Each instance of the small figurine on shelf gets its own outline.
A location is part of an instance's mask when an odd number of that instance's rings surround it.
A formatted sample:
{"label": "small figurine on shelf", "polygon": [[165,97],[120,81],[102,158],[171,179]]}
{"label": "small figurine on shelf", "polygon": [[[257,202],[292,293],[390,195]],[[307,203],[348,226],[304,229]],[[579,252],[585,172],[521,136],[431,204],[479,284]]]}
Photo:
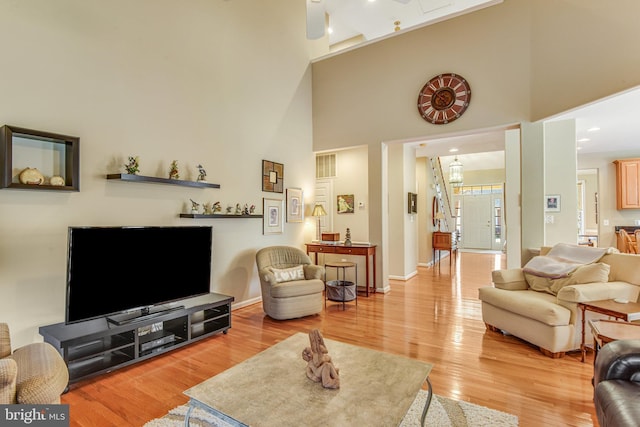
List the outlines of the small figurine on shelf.
{"label": "small figurine on shelf", "polygon": [[219,201],[217,201],[212,205],[213,213],[214,214],[220,214],[221,212],[221,205]]}
{"label": "small figurine on shelf", "polygon": [[249,209],[248,204],[245,204],[242,211],[242,215],[249,215]]}
{"label": "small figurine on shelf", "polygon": [[255,205],[251,205],[249,209],[249,214],[254,214],[255,210],[256,206],[255,208]]}
{"label": "small figurine on shelf", "polygon": [[203,213],[206,215],[212,215],[213,213],[212,209],[212,205],[209,203],[204,203],[203,208]]}
{"label": "small figurine on shelf", "polygon": [[196,202],[191,199],[190,200],[192,204],[191,211],[192,214],[198,214],[198,209],[200,205],[200,204]]}
{"label": "small figurine on shelf", "polygon": [[226,209],[226,214],[231,214],[231,213],[233,209],[234,208],[230,205],[228,205]]}
{"label": "small figurine on shelf", "polygon": [[242,215],[242,209],[240,204],[238,203],[236,204],[235,213],[237,215]]}
{"label": "small figurine on shelf", "polygon": [[124,165],[126,173],[129,174],[134,175],[138,173],[139,171],[139,157],[137,156],[129,156],[128,159],[128,163]]}
{"label": "small figurine on shelf", "polygon": [[169,177],[171,179],[178,179],[180,178],[179,173],[177,160],[173,160],[170,166]]}
{"label": "small figurine on shelf", "polygon": [[352,246],[351,235],[350,229],[348,227],[346,230],[346,235],[344,243],[345,246]]}
{"label": "small figurine on shelf", "polygon": [[199,173],[198,178],[197,176],[197,181],[202,182],[206,182],[206,175],[207,175],[205,170],[201,164],[198,164],[197,166]]}

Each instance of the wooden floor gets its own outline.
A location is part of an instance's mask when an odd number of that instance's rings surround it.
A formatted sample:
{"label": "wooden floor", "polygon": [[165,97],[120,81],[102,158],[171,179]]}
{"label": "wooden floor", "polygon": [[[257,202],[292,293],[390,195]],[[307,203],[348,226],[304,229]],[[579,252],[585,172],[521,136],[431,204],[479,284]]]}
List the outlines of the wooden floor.
{"label": "wooden floor", "polygon": [[[485,406],[517,415],[521,426],[597,426],[592,398],[593,354],[589,352],[586,363],[581,363],[579,352],[569,354],[561,359],[552,359],[544,356],[535,348],[513,337],[487,331],[482,321],[477,289],[490,283],[490,271],[504,265],[504,255],[461,253],[451,273],[447,259],[443,260],[441,270],[419,267],[417,276],[407,281],[391,281],[389,293],[358,297],[357,309],[351,302],[344,312],[339,304],[330,303],[321,314],[297,320],[275,321],[264,315],[259,303],[232,312],[232,326],[227,335],[221,334],[142,363],[78,384],[62,397],[62,402],[70,405],[71,426],[141,426],[151,419],[162,416],[170,409],[188,401],[183,391],[244,360],[297,332],[318,328],[328,338],[421,360],[434,365],[430,378],[436,394]],[[363,401],[361,410],[368,410]]]}

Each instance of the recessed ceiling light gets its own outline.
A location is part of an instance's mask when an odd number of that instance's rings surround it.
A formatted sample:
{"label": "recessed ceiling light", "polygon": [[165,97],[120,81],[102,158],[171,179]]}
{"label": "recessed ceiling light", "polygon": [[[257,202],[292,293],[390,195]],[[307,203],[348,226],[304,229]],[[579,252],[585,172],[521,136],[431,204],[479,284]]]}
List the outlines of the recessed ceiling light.
{"label": "recessed ceiling light", "polygon": [[588,138],[582,138],[577,140],[579,142],[587,142],[591,140]]}
{"label": "recessed ceiling light", "polygon": [[328,27],[328,33],[331,34],[333,33],[333,29],[332,27]]}
{"label": "recessed ceiling light", "polygon": [[589,132],[599,131],[601,129],[598,127],[592,127],[586,130]]}
{"label": "recessed ceiling light", "polygon": [[576,147],[576,150],[580,150],[583,148],[581,147]]}
{"label": "recessed ceiling light", "polygon": [[459,151],[458,148],[453,148],[449,149],[449,152],[457,152]]}

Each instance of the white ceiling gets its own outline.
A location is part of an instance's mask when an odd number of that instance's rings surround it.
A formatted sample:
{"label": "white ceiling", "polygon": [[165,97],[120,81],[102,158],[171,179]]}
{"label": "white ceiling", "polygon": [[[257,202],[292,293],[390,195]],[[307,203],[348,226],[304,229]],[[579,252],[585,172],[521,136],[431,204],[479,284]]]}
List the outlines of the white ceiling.
{"label": "white ceiling", "polygon": [[[334,31],[328,36],[332,44],[360,35],[369,43],[429,25],[456,16],[501,3],[502,0],[319,0],[329,17],[329,25]],[[589,138],[588,142],[577,142],[579,149],[578,154],[618,151],[635,151],[640,158],[640,121],[637,116],[640,106],[640,87],[553,117],[547,120],[558,120],[575,119],[577,140]],[[457,156],[467,170],[504,168],[503,137],[505,133],[501,130],[468,135],[413,141],[418,156],[443,157],[443,166],[454,159],[448,149],[458,148]],[[394,21],[400,21],[401,32],[394,32]],[[600,131],[588,132],[592,127],[599,127]],[[430,124],[425,121],[425,126],[447,126]]]}
{"label": "white ceiling", "polygon": [[414,29],[498,3],[504,0],[319,0],[329,18],[329,41],[331,45],[362,35],[365,41],[370,41],[395,33],[396,21],[400,22],[399,26],[401,31]]}

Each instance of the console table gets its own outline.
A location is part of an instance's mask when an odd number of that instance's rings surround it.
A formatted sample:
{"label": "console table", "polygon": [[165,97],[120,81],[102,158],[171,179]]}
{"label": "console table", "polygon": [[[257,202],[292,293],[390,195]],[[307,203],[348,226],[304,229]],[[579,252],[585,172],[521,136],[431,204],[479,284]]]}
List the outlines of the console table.
{"label": "console table", "polygon": [[455,232],[446,232],[434,231],[432,234],[432,239],[433,259],[434,265],[436,258],[436,251],[438,251],[438,268],[440,271],[440,262],[441,256],[440,252],[443,250],[449,251],[450,255],[450,270],[453,261],[457,255],[457,243],[456,236]]}
{"label": "console table", "polygon": [[[318,253],[340,254],[347,255],[365,256],[366,262],[366,270],[365,275],[366,279],[365,294],[368,298],[370,287],[372,287],[372,292],[376,293],[376,245],[364,244],[354,244],[350,246],[332,244],[311,243],[306,244],[307,256],[310,252],[315,254],[315,264],[318,265]],[[373,282],[370,281],[369,271],[370,269],[370,257],[372,257],[373,271]]]}

